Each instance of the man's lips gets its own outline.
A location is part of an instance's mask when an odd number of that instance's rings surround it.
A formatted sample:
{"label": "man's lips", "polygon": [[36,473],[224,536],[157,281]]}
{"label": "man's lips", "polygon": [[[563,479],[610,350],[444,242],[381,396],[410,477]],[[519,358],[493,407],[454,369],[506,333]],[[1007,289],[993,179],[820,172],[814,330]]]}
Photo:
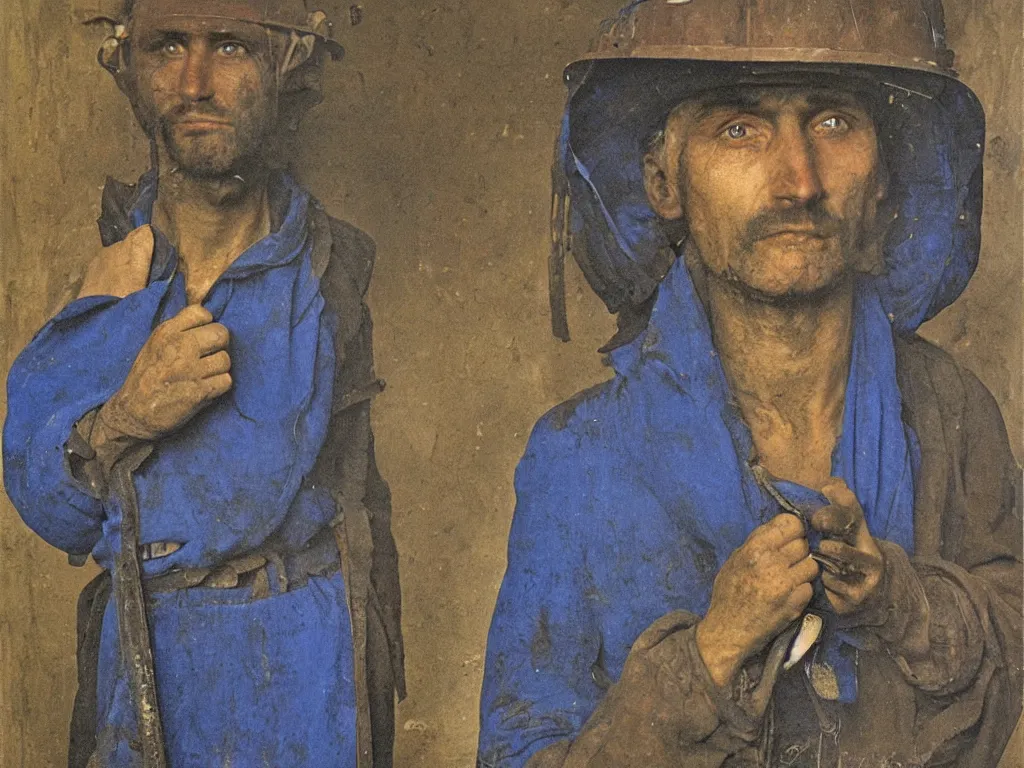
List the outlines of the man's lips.
{"label": "man's lips", "polygon": [[768,233],[758,239],[765,240],[774,239],[789,240],[797,242],[810,241],[823,241],[833,236],[832,232],[815,229],[786,229]]}
{"label": "man's lips", "polygon": [[231,127],[231,123],[225,121],[212,118],[202,117],[192,117],[174,121],[175,126],[179,127],[185,130],[195,130],[199,131],[225,129]]}

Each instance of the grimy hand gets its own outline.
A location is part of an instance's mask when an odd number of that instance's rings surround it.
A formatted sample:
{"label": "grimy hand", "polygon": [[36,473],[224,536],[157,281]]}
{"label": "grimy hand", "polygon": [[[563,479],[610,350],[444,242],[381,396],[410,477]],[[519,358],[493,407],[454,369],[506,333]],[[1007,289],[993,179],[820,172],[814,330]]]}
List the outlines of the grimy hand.
{"label": "grimy hand", "polygon": [[755,529],[740,548],[733,552],[715,578],[709,611],[696,628],[696,642],[702,658],[716,684],[722,686],[728,685],[744,662],[801,615],[813,595],[812,582],[818,573],[818,565],[809,557],[809,548],[802,522],[795,515],[779,514],[769,522]]}
{"label": "grimy hand", "polygon": [[224,326],[214,322],[211,313],[200,305],[190,305],[155,329],[137,357],[123,385],[100,410],[99,418],[107,428],[141,440],[152,440],[176,430],[231,387],[230,358],[227,349],[230,335]]}
{"label": "grimy hand", "polygon": [[122,298],[145,287],[148,280],[154,248],[154,235],[149,225],[144,225],[130,232],[123,240],[108,247],[102,247],[87,266],[82,284],[78,291],[76,298],[83,298],[89,296],[114,296]]}
{"label": "grimy hand", "polygon": [[833,478],[821,490],[831,503],[815,512],[811,519],[811,526],[825,537],[818,548],[821,553],[837,560],[842,565],[839,573],[824,572],[822,581],[831,604],[839,615],[847,615],[867,606],[878,591],[884,571],[884,559],[868,529],[862,508],[854,494],[842,479]]}

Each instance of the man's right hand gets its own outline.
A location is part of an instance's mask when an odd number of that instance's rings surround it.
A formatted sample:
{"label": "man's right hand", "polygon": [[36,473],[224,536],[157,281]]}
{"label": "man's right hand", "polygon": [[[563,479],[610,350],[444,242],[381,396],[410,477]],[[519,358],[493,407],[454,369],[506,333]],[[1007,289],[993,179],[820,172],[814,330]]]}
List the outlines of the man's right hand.
{"label": "man's right hand", "polygon": [[137,357],[123,385],[99,411],[98,420],[106,430],[142,440],[153,440],[176,430],[231,387],[230,362],[228,351],[229,333],[223,325],[214,322],[211,313],[200,305],[190,305],[155,329]]}
{"label": "man's right hand", "polygon": [[801,615],[813,595],[812,581],[818,574],[818,566],[811,557],[803,523],[795,515],[779,514],[769,522],[755,529],[740,548],[733,552],[715,578],[709,610],[697,627],[696,640],[699,651],[715,683],[720,686],[728,685],[744,662]]}

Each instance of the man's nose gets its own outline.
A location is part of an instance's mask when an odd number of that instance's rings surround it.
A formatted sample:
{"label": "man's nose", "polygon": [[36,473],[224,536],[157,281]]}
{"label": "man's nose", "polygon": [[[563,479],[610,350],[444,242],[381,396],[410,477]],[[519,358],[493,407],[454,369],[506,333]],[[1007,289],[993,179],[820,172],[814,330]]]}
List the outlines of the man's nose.
{"label": "man's nose", "polygon": [[208,99],[212,96],[211,78],[212,58],[207,50],[201,46],[194,46],[189,49],[185,57],[184,66],[181,73],[180,94],[192,101],[200,101]]}
{"label": "man's nose", "polygon": [[818,159],[813,142],[797,121],[784,121],[778,128],[772,144],[773,164],[773,194],[776,200],[788,202],[793,204],[804,205],[822,197],[824,192],[818,165]]}

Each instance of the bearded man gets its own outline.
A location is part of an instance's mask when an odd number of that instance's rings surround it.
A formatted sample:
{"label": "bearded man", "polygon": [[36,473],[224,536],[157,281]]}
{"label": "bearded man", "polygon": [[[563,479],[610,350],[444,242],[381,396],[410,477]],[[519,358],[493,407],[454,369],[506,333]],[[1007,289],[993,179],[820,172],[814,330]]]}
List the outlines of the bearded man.
{"label": "bearded man", "polygon": [[397,559],[390,528],[390,495],[375,466],[368,402],[382,387],[373,374],[371,321],[364,299],[373,266],[373,242],[358,229],[327,216],[316,199],[272,163],[282,133],[316,100],[324,55],[341,56],[322,12],[308,13],[300,0],[137,0],[109,15],[114,32],[99,52],[152,142],[153,168],[134,186],[108,182],[99,223],[102,240],[73,301],[39,331],[9,373],[9,413],[4,432],[4,478],[8,493],[28,526],[79,564],[90,554],[105,571],[85,590],[79,605],[79,690],[72,727],[71,766],[391,766],[394,694],[404,695]]}
{"label": "bearded man", "polygon": [[562,249],[569,244],[591,285],[619,317],[619,332],[606,348],[616,376],[553,410],[537,424],[516,475],[517,506],[509,541],[508,566],[491,625],[481,707],[480,766],[980,766],[995,766],[1021,709],[1021,554],[1020,477],[999,411],[982,383],[914,331],[958,296],[974,271],[979,249],[983,115],[975,96],[954,77],[939,4],[925,0],[792,3],[782,0],[638,0],[605,27],[592,52],[567,70],[570,94],[556,161],[554,300],[556,333],[565,336],[560,287]]}

